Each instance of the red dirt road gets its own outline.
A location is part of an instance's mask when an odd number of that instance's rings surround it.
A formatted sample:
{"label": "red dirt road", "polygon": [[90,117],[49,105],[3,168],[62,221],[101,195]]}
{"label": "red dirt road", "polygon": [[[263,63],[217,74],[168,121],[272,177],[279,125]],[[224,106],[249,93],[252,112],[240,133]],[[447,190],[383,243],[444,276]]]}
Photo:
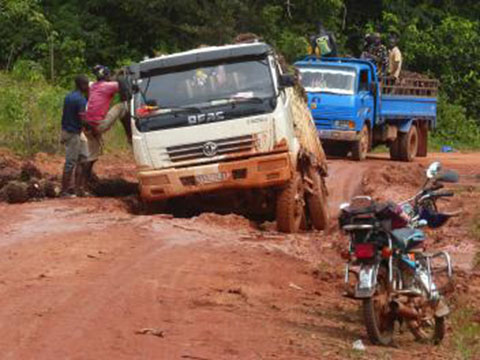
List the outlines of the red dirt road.
{"label": "red dirt road", "polygon": [[[363,358],[363,354],[351,353],[352,342],[361,338],[367,347],[365,358],[451,358],[449,343],[436,348],[417,344],[410,338],[399,338],[398,348],[383,348],[371,346],[366,338],[357,303],[342,298],[342,262],[337,252],[347,243],[337,232],[327,237],[319,233],[284,235],[263,230],[240,216],[205,214],[193,219],[172,219],[163,215],[139,216],[131,215],[122,199],[75,199],[13,205],[0,204],[0,354],[2,359],[328,359]],[[379,156],[360,164],[344,160],[332,160],[329,184],[333,214],[341,202],[348,200],[353,194],[365,192],[381,198],[388,197],[397,200],[412,195],[421,178],[422,170],[419,164],[392,163]],[[474,248],[473,240],[468,239],[467,220],[472,216],[480,194],[462,189],[456,199],[446,207],[464,207],[468,215],[455,221],[438,236],[432,235],[432,247],[448,247],[467,271],[471,268],[469,254]],[[475,176],[480,172],[479,154],[459,155],[434,155],[421,162],[425,164],[439,157],[447,168],[457,168],[463,175],[461,187],[479,187]],[[102,175],[112,172],[110,165],[102,168]],[[115,171],[125,174],[130,167]]]}

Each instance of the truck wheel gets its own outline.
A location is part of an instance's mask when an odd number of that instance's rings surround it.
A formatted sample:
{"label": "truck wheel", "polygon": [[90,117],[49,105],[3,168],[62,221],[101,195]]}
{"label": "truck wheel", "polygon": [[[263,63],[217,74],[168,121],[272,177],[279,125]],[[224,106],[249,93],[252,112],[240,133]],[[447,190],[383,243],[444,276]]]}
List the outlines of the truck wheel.
{"label": "truck wheel", "polygon": [[327,198],[327,190],[323,180],[316,168],[310,166],[307,171],[307,175],[311,181],[311,189],[313,192],[313,194],[306,192],[305,197],[307,204],[311,221],[314,228],[318,230],[324,230],[328,228],[329,218]]}
{"label": "truck wheel", "polygon": [[414,159],[417,153],[418,149],[418,133],[416,125],[412,125],[408,133],[399,133],[399,159],[403,161],[410,162]]}
{"label": "truck wheel", "polygon": [[399,143],[398,138],[394,140],[396,141],[392,141],[389,146],[391,160],[399,160]]}
{"label": "truck wheel", "polygon": [[422,123],[418,128],[417,130],[419,137],[418,135],[419,140],[418,144],[418,148],[416,156],[421,157],[426,157],[428,153],[428,126],[426,123]]}
{"label": "truck wheel", "polygon": [[364,126],[360,134],[360,139],[357,141],[353,143],[352,150],[352,158],[357,161],[361,161],[365,160],[369,149],[370,139],[369,130],[367,125],[364,125]]}
{"label": "truck wheel", "polygon": [[305,204],[304,197],[304,192],[302,178],[299,172],[295,172],[293,177],[280,191],[277,196],[276,207],[276,213],[277,229],[282,232],[289,233],[295,233],[299,231],[305,211],[304,208]]}

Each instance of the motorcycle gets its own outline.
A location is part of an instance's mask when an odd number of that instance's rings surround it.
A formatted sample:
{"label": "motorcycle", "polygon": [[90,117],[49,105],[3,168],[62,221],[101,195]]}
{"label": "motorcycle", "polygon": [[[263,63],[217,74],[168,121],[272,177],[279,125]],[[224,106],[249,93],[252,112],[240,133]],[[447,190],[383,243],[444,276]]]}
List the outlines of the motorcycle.
{"label": "motorcycle", "polygon": [[[424,249],[425,234],[421,229],[425,227],[437,228],[445,224],[455,213],[440,213],[436,201],[441,198],[454,196],[452,192],[440,190],[445,182],[458,182],[458,174],[452,171],[441,172],[441,163],[431,164],[426,173],[427,179],[418,194],[399,204],[374,202],[370,197],[361,196],[353,198],[349,204],[342,204],[339,220],[340,227],[349,237],[349,249],[343,256],[347,261],[345,271],[346,296],[362,301],[363,316],[368,336],[373,344],[392,345],[396,321],[401,325],[405,324],[417,340],[441,343],[445,333],[445,318],[450,312],[443,295],[451,285],[453,273],[450,255],[446,252],[427,253]],[[438,286],[436,279],[445,279],[443,286]]]}

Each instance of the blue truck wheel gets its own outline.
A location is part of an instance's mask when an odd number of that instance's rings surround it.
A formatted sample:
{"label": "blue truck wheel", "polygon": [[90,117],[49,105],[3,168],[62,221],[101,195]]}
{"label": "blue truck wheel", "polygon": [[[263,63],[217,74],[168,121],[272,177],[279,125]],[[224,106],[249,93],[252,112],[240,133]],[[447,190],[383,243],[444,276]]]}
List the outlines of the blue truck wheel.
{"label": "blue truck wheel", "polygon": [[370,144],[370,138],[369,129],[367,125],[364,125],[364,126],[360,134],[360,139],[354,142],[352,146],[352,158],[357,161],[362,161],[366,159]]}
{"label": "blue truck wheel", "polygon": [[417,153],[418,149],[418,141],[419,143],[417,125],[412,125],[410,129],[407,133],[399,133],[399,154],[400,160],[404,161],[409,162],[413,161]]}

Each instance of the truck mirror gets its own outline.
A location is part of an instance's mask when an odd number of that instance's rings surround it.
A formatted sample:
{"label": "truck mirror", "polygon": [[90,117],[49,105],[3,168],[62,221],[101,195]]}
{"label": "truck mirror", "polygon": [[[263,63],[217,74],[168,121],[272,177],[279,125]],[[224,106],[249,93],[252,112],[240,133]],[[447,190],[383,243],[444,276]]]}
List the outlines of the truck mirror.
{"label": "truck mirror", "polygon": [[291,87],[295,86],[295,79],[294,75],[286,74],[281,74],[279,80],[280,87],[285,88]]}

